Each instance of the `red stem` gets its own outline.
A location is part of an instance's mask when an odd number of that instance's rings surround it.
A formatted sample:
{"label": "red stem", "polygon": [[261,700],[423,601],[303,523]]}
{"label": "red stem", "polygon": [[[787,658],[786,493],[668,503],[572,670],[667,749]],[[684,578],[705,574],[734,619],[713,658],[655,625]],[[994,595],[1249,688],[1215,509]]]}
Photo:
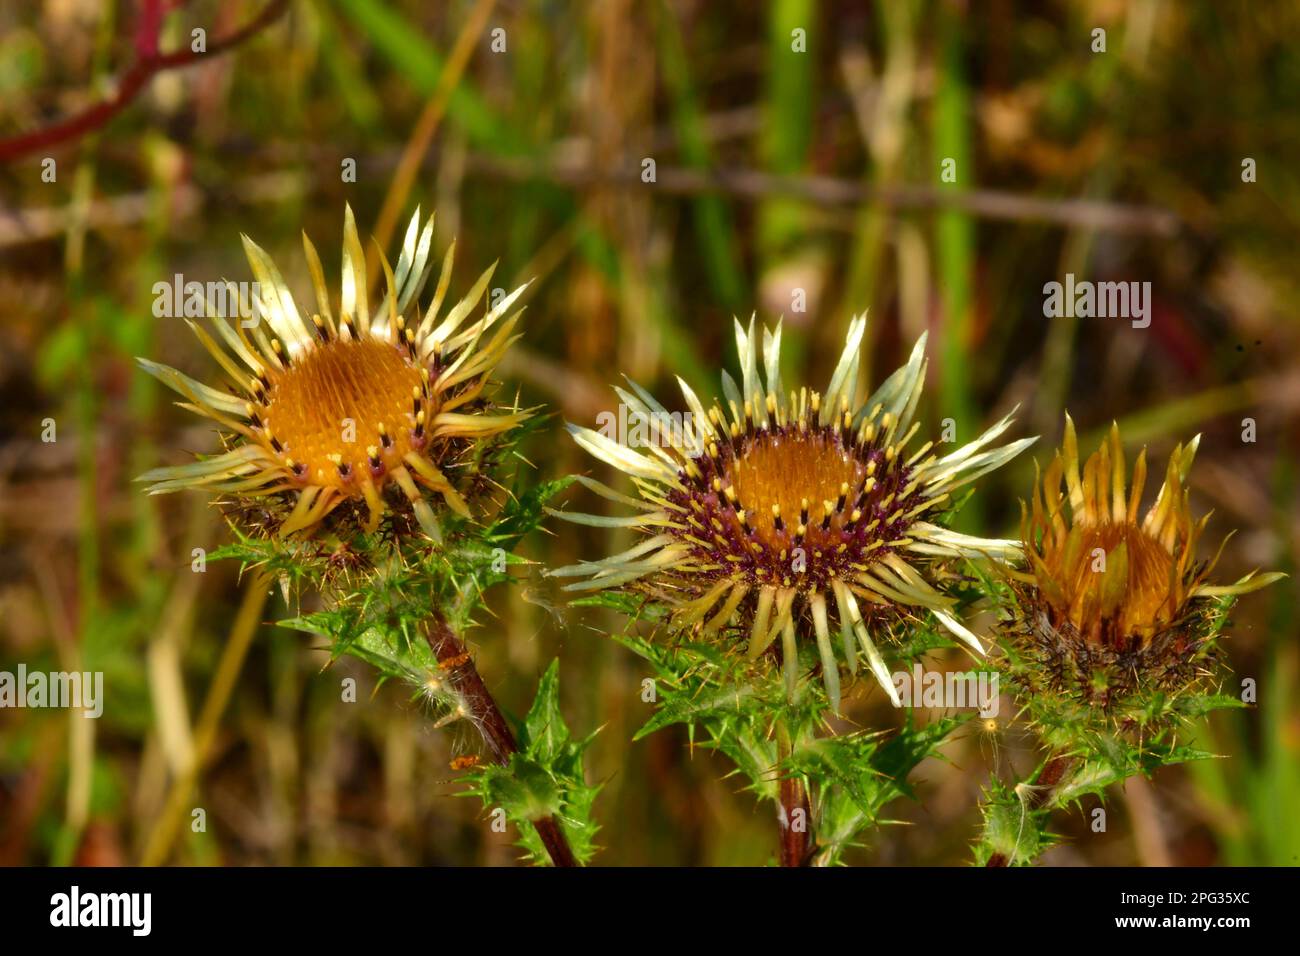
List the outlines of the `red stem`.
{"label": "red stem", "polygon": [[272,0],[249,23],[229,35],[212,41],[202,53],[187,49],[165,54],[158,52],[164,10],[160,0],[144,0],[135,39],[137,59],[116,81],[113,95],[72,116],[45,127],[0,140],[0,162],[11,161],[45,148],[76,139],[100,128],[132,102],[152,77],[163,70],[190,66],[207,57],[221,54],[243,42],[277,19],[288,9],[289,0]]}
{"label": "red stem", "polygon": [[[435,614],[426,627],[426,638],[437,660],[448,672],[454,686],[464,699],[473,723],[480,733],[495,762],[503,766],[508,765],[510,758],[519,748],[514,734],[476,668],[465,646],[441,614]],[[532,822],[555,867],[574,867],[578,864],[563,832],[553,815]]]}
{"label": "red stem", "polygon": [[[811,850],[809,827],[811,819],[811,810],[806,789],[798,778],[784,777],[779,781],[780,817],[780,862],[782,867],[798,867],[807,865]],[[800,825],[798,830],[795,826],[797,818]],[[801,811],[798,818],[795,811]]]}

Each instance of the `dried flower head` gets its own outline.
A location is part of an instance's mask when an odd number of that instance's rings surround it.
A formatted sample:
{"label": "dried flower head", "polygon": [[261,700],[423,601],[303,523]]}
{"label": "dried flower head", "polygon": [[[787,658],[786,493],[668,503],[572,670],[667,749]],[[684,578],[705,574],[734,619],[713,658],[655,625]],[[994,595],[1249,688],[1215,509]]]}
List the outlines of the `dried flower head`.
{"label": "dried flower head", "polygon": [[350,207],[345,214],[341,296],[336,320],[316,250],[304,233],[303,241],[318,311],[305,320],[274,262],[246,236],[242,239],[256,282],[256,296],[240,310],[254,322],[226,318],[209,305],[209,318],[217,338],[192,321],[190,327],[227,374],[226,388],[211,388],[169,367],[139,358],[140,365],[187,399],[181,406],[219,422],[226,451],[191,464],[154,470],[142,476],[152,494],[195,488],[266,504],[257,511],[280,535],[311,535],[343,505],[355,505],[365,530],[373,532],[387,512],[413,513],[421,529],[436,539],[440,533],[427,493],[432,492],[458,513],[467,516],[470,507],[453,480],[459,463],[475,443],[513,428],[528,416],[526,410],[495,410],[483,395],[489,377],[510,343],[519,312],[506,316],[523,287],[504,297],[475,321],[465,324],[487,288],[493,269],[486,270],[466,297],[441,316],[454,262],[454,243],[446,255],[432,300],[422,318],[415,304],[432,271],[433,216],[420,228],[418,209],[409,224],[395,271],[380,252],[388,292],[373,313],[368,304],[366,263]]}
{"label": "dried flower head", "polygon": [[[866,318],[852,320],[846,343],[826,392],[784,389],[780,372],[781,326],[763,332],[763,374],[754,326],[735,328],[743,378],[739,387],[724,371],[721,384],[725,400],[706,409],[688,385],[680,383],[690,414],[645,455],[591,429],[568,426],[579,445],[633,477],[641,497],[631,499],[587,478],[580,481],[610,499],[639,509],[640,515],[619,518],[565,514],[568,519],[598,526],[640,528],[646,535],[634,548],[603,560],[557,569],[552,574],[589,578],[567,586],[576,591],[632,585],[666,599],[674,606],[673,627],[712,636],[738,625],[747,628],[750,659],[766,654],[780,634],[787,689],[794,691],[798,630],[815,634],[827,695],[838,710],[840,696],[839,655],[854,674],[861,654],[892,700],[899,702],[875,639],[903,614],[927,609],[960,639],[982,654],[981,642],[953,615],[955,600],[937,589],[925,573],[934,559],[1019,554],[1019,542],[981,539],[953,532],[930,520],[948,506],[952,491],[1008,461],[1034,440],[1024,439],[999,448],[991,445],[1012,423],[1009,415],[971,443],[944,456],[935,455],[933,441],[909,450],[920,424],[913,421],[925,376],[924,335],[916,344],[908,363],[891,375],[865,403],[857,399],[859,354]],[[616,392],[638,421],[679,422],[635,383]],[[839,652],[832,643],[832,627],[839,630]]]}
{"label": "dried flower head", "polygon": [[1035,488],[1032,505],[1023,512],[1022,535],[1030,571],[1016,585],[1018,627],[1012,633],[1030,644],[1048,686],[1074,694],[1096,707],[1108,708],[1130,693],[1144,689],[1177,690],[1208,674],[1205,653],[1216,629],[1219,607],[1215,599],[1254,591],[1282,577],[1274,573],[1250,575],[1232,586],[1212,586],[1206,582],[1217,560],[1198,562],[1195,549],[1210,515],[1193,520],[1186,481],[1200,438],[1173,449],[1157,499],[1139,522],[1139,511],[1147,472],[1145,448],[1136,459],[1130,488],[1126,489],[1126,462],[1117,424],[1080,471],[1075,427],[1067,414],[1063,446]]}

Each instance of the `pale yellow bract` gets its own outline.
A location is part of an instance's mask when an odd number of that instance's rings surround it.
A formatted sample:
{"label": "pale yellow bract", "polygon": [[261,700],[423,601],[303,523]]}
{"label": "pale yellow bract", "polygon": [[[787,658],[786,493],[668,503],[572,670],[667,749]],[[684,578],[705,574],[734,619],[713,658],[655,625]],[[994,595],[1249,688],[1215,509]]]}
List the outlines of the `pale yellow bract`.
{"label": "pale yellow bract", "polygon": [[[141,476],[153,494],[193,488],[247,499],[284,494],[292,503],[278,533],[310,535],[339,505],[354,499],[367,505],[366,530],[374,531],[393,500],[407,502],[424,532],[437,539],[439,529],[427,491],[464,516],[471,508],[445,473],[446,457],[460,446],[510,430],[529,416],[527,410],[486,410],[480,401],[491,374],[512,341],[520,311],[510,312],[524,287],[504,296],[475,321],[469,318],[488,287],[493,268],[483,273],[467,295],[442,315],[454,260],[454,244],[447,250],[431,303],[421,317],[415,304],[432,272],[433,216],[421,228],[419,211],[411,218],[395,270],[380,253],[388,291],[373,313],[368,304],[366,262],[350,207],[345,212],[340,301],[336,319],[317,251],[304,233],[303,242],[318,309],[305,319],[271,257],[245,236],[243,242],[258,288],[253,313],[261,319],[248,328],[239,320],[212,313],[207,320],[216,338],[202,324],[188,323],[230,380],[225,390],[205,385],[170,367],[139,358],[141,366],[186,398],[183,407],[219,422],[227,451],[191,464],[157,469]],[[384,494],[392,485],[401,491],[395,498]]]}

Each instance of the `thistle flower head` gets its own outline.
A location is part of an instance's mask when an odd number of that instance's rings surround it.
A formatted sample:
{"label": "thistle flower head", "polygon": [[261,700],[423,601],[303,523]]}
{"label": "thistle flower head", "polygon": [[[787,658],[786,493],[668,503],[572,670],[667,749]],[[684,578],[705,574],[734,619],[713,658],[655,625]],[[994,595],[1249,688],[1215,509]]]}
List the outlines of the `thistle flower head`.
{"label": "thistle flower head", "polygon": [[429,494],[464,516],[471,508],[454,481],[459,463],[478,441],[506,432],[528,416],[526,410],[494,410],[483,394],[490,375],[511,342],[518,313],[507,314],[523,288],[503,297],[479,318],[469,321],[490,280],[492,268],[482,275],[467,296],[442,315],[454,258],[454,244],[447,252],[431,303],[421,317],[416,303],[432,272],[433,216],[421,227],[418,210],[410,221],[395,270],[380,252],[387,294],[373,311],[368,302],[366,261],[350,207],[345,214],[341,293],[336,317],[315,248],[304,233],[304,249],[315,292],[316,310],[305,318],[271,257],[247,237],[242,238],[255,280],[255,297],[239,310],[254,320],[228,319],[209,303],[210,329],[189,321],[195,334],[224,370],[227,381],[220,389],[199,382],[172,368],[139,358],[141,366],[188,400],[181,405],[220,424],[225,452],[188,465],[156,469],[142,476],[154,494],[194,488],[273,505],[279,535],[310,535],[344,506],[353,505],[365,530],[373,532],[388,512],[412,513],[422,530],[436,539],[439,531]]}
{"label": "thistle flower head", "polygon": [[1019,634],[1031,642],[1048,685],[1077,694],[1091,705],[1109,708],[1130,692],[1150,688],[1175,691],[1205,674],[1204,653],[1220,618],[1216,598],[1235,596],[1264,586],[1281,576],[1276,574],[1249,575],[1234,585],[1212,586],[1207,581],[1216,561],[1197,561],[1196,548],[1210,515],[1193,519],[1186,480],[1199,444],[1199,435],[1172,450],[1156,500],[1139,520],[1139,513],[1147,472],[1145,449],[1136,457],[1130,488],[1118,425],[1080,468],[1075,427],[1067,414],[1063,446],[1035,488],[1031,506],[1023,511],[1022,535],[1029,566],[1026,585],[1017,587]]}
{"label": "thistle flower head", "polygon": [[[873,635],[905,613],[928,609],[959,638],[982,653],[978,639],[953,615],[955,601],[936,588],[925,572],[936,558],[1018,554],[1018,542],[980,539],[952,532],[931,520],[948,506],[952,491],[1006,462],[1033,441],[1029,439],[994,448],[993,443],[1012,423],[1009,415],[967,446],[939,456],[932,441],[912,447],[920,425],[914,419],[926,372],[923,335],[906,363],[864,402],[858,399],[859,350],[866,318],[852,321],[845,347],[825,392],[784,388],[780,371],[781,326],[763,332],[762,363],[754,327],[735,324],[742,381],[722,373],[723,398],[707,409],[684,381],[680,383],[690,415],[644,454],[591,429],[569,426],[578,444],[633,477],[640,497],[631,499],[586,478],[583,483],[610,499],[636,508],[639,514],[620,518],[567,514],[568,519],[592,525],[641,529],[643,540],[622,555],[554,570],[555,575],[587,578],[567,586],[574,591],[633,586],[667,597],[674,606],[673,627],[712,636],[746,628],[751,659],[766,655],[780,635],[787,688],[794,691],[798,633],[811,631],[817,643],[828,697],[839,707],[841,661],[854,673],[862,656],[896,705],[896,693]],[[647,422],[678,422],[645,390],[631,383],[631,391],[615,389],[635,417]]]}

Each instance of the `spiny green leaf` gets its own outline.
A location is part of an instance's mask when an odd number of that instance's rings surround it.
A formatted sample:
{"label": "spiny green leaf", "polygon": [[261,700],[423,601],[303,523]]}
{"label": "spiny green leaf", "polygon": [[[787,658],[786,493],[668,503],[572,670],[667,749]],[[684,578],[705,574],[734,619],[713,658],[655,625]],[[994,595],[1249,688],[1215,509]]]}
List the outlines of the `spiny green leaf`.
{"label": "spiny green leaf", "polygon": [[1188,695],[1178,700],[1173,704],[1173,708],[1179,712],[1189,717],[1199,717],[1217,710],[1226,709],[1244,709],[1250,706],[1239,698],[1230,695],[1216,694],[1202,694],[1200,695]]}
{"label": "spiny green leaf", "polygon": [[495,545],[509,549],[515,547],[521,538],[539,525],[545,514],[544,507],[550,499],[571,485],[576,479],[571,475],[543,483],[522,493],[513,493],[501,514],[485,535],[485,539]]}

